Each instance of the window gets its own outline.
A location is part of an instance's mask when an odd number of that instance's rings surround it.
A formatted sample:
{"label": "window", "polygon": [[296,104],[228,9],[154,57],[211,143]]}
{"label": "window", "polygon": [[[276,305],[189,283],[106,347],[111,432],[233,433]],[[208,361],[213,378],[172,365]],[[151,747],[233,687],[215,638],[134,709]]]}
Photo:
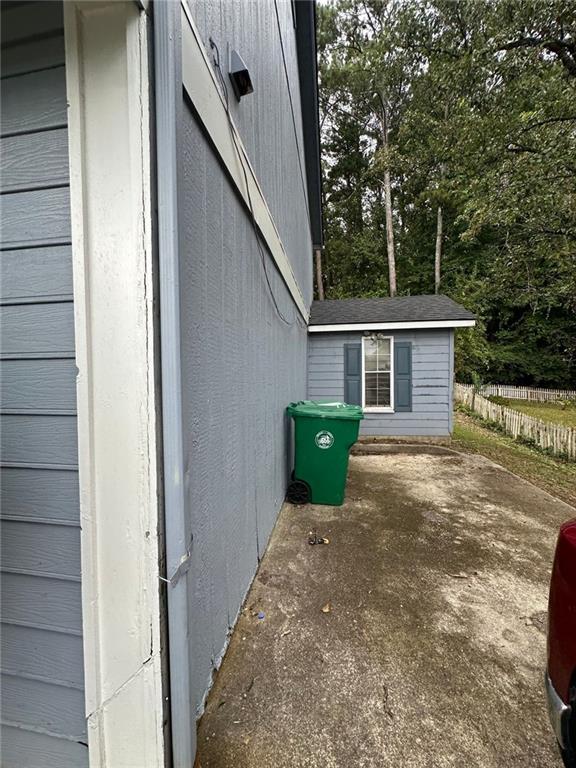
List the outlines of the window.
{"label": "window", "polygon": [[382,409],[391,410],[393,406],[392,369],[392,359],[393,347],[391,337],[363,337],[363,406],[367,409]]}

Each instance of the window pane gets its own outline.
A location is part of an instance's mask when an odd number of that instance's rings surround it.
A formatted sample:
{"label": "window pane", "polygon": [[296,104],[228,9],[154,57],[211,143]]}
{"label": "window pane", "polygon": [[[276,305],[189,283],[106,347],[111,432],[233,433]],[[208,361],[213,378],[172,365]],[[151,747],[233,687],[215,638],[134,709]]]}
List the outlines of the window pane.
{"label": "window pane", "polygon": [[390,373],[377,373],[377,403],[379,407],[390,407]]}
{"label": "window pane", "polygon": [[365,339],[364,349],[365,357],[365,371],[373,371],[377,370],[377,352],[378,346],[376,341],[372,339]]}
{"label": "window pane", "polygon": [[365,378],[365,407],[390,407],[390,373],[366,373]]}
{"label": "window pane", "polygon": [[365,380],[365,403],[366,407],[374,407],[378,405],[377,390],[377,382],[378,374],[374,373],[366,373]]}
{"label": "window pane", "polygon": [[378,340],[377,345],[378,345],[378,349],[377,370],[382,371],[390,371],[390,339],[384,340]]}

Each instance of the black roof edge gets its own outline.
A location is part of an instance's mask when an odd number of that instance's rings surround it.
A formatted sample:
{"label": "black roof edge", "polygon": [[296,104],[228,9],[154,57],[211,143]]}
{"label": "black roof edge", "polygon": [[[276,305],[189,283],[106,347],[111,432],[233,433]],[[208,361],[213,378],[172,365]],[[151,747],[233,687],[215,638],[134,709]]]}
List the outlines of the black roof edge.
{"label": "black roof edge", "polygon": [[306,173],[308,192],[308,200],[313,244],[315,248],[322,247],[323,243],[322,212],[322,180],[321,171],[317,57],[316,34],[316,0],[296,0],[294,4],[296,21],[296,36],[303,130]]}

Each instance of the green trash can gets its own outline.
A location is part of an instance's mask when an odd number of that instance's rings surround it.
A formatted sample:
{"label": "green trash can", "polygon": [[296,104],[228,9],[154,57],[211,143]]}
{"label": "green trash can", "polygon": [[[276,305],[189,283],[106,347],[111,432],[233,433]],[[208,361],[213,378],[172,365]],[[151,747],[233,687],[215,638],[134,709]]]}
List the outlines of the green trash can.
{"label": "green trash can", "polygon": [[290,404],[287,408],[288,413],[295,421],[295,456],[293,477],[287,492],[287,500],[296,504],[312,503],[339,506],[344,500],[349,454],[350,449],[358,437],[360,419],[364,418],[362,408],[357,405],[350,405],[339,402],[300,401]]}

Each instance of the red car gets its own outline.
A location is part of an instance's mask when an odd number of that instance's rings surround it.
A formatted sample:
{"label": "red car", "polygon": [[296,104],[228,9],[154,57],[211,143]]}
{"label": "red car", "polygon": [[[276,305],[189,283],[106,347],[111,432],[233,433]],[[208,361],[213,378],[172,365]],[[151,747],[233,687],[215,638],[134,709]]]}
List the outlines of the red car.
{"label": "red car", "polygon": [[562,525],[558,538],[551,579],[548,616],[548,659],[545,680],[550,720],[561,750],[565,764],[571,768],[576,767],[576,519]]}

